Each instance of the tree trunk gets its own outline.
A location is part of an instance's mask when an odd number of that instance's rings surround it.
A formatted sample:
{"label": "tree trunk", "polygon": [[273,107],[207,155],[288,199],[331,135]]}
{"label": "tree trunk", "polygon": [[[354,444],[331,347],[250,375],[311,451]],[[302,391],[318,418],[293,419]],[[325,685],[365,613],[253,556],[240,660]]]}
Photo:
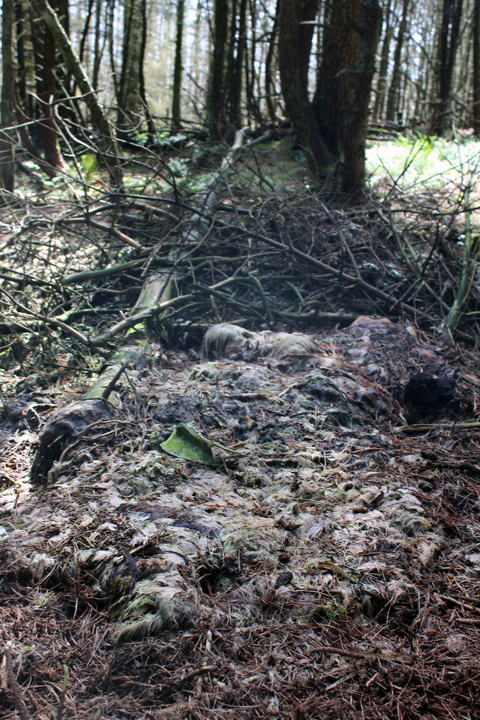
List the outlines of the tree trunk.
{"label": "tree trunk", "polygon": [[3,189],[9,192],[13,192],[15,184],[15,163],[13,139],[13,131],[2,130],[14,126],[15,71],[14,58],[14,33],[15,21],[14,0],[3,0],[2,9],[2,82],[1,105],[1,123],[2,131],[0,135],[0,182]]}
{"label": "tree trunk", "polygon": [[450,113],[450,109],[453,74],[459,39],[460,24],[463,6],[463,0],[443,0],[442,21],[439,38],[437,73],[437,80],[439,104],[439,114],[435,131],[442,136],[452,125],[452,119]]}
{"label": "tree trunk", "polygon": [[231,12],[229,36],[228,49],[226,60],[225,94],[225,107],[227,123],[230,123],[231,99],[232,90],[234,79],[235,54],[237,41],[237,0],[231,0]]}
{"label": "tree trunk", "polygon": [[98,89],[98,82],[100,66],[102,57],[104,44],[101,44],[101,27],[102,5],[102,0],[96,0],[95,25],[94,55],[92,82],[93,87],[95,91]]}
{"label": "tree trunk", "polygon": [[318,0],[303,0],[303,7],[302,20],[300,26],[300,65],[301,81],[306,87],[308,93],[308,77],[312,44],[315,27],[315,22],[318,11],[319,4]]}
{"label": "tree trunk", "polygon": [[236,55],[233,64],[233,68],[232,81],[230,89],[229,116],[229,123],[238,130],[241,126],[241,102],[242,88],[243,68],[246,43],[246,16],[247,0],[241,0],[239,10],[238,35],[238,39],[236,47]]}
{"label": "tree trunk", "polygon": [[[43,61],[42,66],[42,91],[40,97],[42,101],[41,110],[42,146],[45,160],[53,169],[52,178],[56,175],[57,171],[64,172],[68,172],[68,167],[65,162],[60,150],[57,130],[54,117],[53,104],[56,92],[56,81],[55,77],[56,61],[56,47],[55,38],[47,25],[44,35]],[[57,5],[52,8],[56,12]]]}
{"label": "tree trunk", "polygon": [[82,64],[84,60],[85,49],[89,31],[90,27],[90,23],[93,13],[93,4],[94,0],[88,0],[88,6],[84,25],[81,37],[79,51],[79,59]]}
{"label": "tree trunk", "polygon": [[220,139],[222,135],[224,120],[225,92],[224,81],[225,47],[227,38],[228,18],[228,0],[214,0],[214,22],[212,59],[209,78],[209,85],[207,99],[207,120],[211,134],[215,138]]}
{"label": "tree trunk", "polygon": [[473,128],[475,136],[480,136],[480,0],[474,0],[474,8],[472,34],[473,36]]}
{"label": "tree trunk", "polygon": [[140,91],[143,82],[143,67],[146,29],[144,19],[143,0],[125,0],[124,7],[124,28],[121,75],[118,90],[118,126],[124,133],[128,133],[132,126],[138,125],[139,118],[143,113],[144,109]]}
{"label": "tree trunk", "polygon": [[365,149],[368,121],[368,110],[372,81],[375,70],[375,55],[382,22],[382,14],[378,0],[344,0],[333,4],[330,16],[324,28],[323,53],[314,101],[315,113],[325,145],[335,158],[343,161],[342,183],[344,192],[354,193],[362,187],[365,174]]}
{"label": "tree trunk", "polygon": [[182,60],[183,38],[184,20],[185,0],[177,0],[176,36],[175,59],[173,83],[172,110],[172,125],[171,129],[173,135],[181,126],[181,92],[182,70]]}
{"label": "tree trunk", "polygon": [[425,22],[420,40],[422,50],[418,68],[418,76],[416,84],[416,88],[414,112],[414,120],[417,125],[424,121],[426,117],[426,102],[429,85],[430,69],[430,39],[429,26]]}
{"label": "tree trunk", "polygon": [[404,38],[407,25],[407,16],[409,4],[409,0],[403,0],[402,15],[398,33],[394,56],[394,60],[392,78],[388,94],[386,116],[387,120],[393,122],[397,121],[396,115],[398,111],[400,92],[401,70],[401,60]]}
{"label": "tree trunk", "polygon": [[33,97],[36,93],[36,85],[35,70],[36,64],[32,36],[31,8],[27,0],[20,0],[16,3],[17,35],[17,59],[19,72],[18,85],[18,94],[23,106],[24,113],[29,119],[33,119],[35,115],[35,109]]}
{"label": "tree trunk", "polygon": [[151,113],[149,105],[147,101],[145,84],[144,63],[147,39],[147,0],[142,0],[142,35],[141,58],[142,58],[140,68],[140,85],[139,90],[146,116],[148,135],[148,143],[150,146],[154,142],[156,134],[156,129],[153,117]]}
{"label": "tree trunk", "polygon": [[[66,65],[74,77],[81,92],[84,96],[93,118],[103,138],[105,145],[105,161],[113,182],[117,187],[122,185],[122,175],[118,160],[118,153],[116,141],[109,122],[101,106],[90,82],[56,14],[49,4],[47,0],[34,0],[42,16],[55,39],[64,59]],[[114,159],[109,157],[109,153],[113,153]]]}
{"label": "tree trunk", "polygon": [[[456,119],[459,126],[463,128],[467,128],[472,119],[471,104],[467,99],[473,99],[473,77],[471,55],[473,51],[473,46],[471,34],[463,31],[459,43],[458,60],[455,64],[454,77],[452,83],[452,95],[459,98],[460,102],[456,108]],[[473,7],[472,9],[472,21],[473,19]]]}
{"label": "tree trunk", "polygon": [[281,0],[277,0],[275,14],[274,22],[271,33],[265,64],[265,94],[269,117],[272,122],[276,122],[276,110],[273,95],[273,85],[272,64],[276,47],[276,43],[278,31],[278,21],[280,5]]}
{"label": "tree trunk", "polygon": [[357,48],[355,53],[356,65],[355,71],[350,73],[350,87],[345,99],[348,97],[348,109],[344,117],[344,157],[343,188],[344,192],[354,193],[363,187],[365,176],[365,149],[368,126],[368,113],[372,82],[375,70],[375,58],[378,41],[381,29],[382,17],[381,8],[377,0],[367,0],[363,2],[356,2],[352,12],[358,11],[355,24]]}
{"label": "tree trunk", "polygon": [[301,23],[305,21],[303,0],[280,0],[279,21],[279,65],[282,89],[286,111],[296,131],[299,144],[307,154],[310,166],[315,175],[319,176],[331,159],[323,141],[315,115],[308,96],[307,78],[305,72],[305,58],[311,49],[302,47],[302,42],[305,38]]}
{"label": "tree trunk", "polygon": [[193,91],[195,95],[195,99],[198,100],[196,93],[198,89],[200,74],[200,64],[201,48],[200,35],[202,14],[202,6],[200,2],[197,2],[196,15],[194,23],[193,40],[193,50],[190,56],[190,68],[189,72],[193,79],[194,83]]}
{"label": "tree trunk", "polygon": [[245,50],[245,63],[244,61],[246,99],[248,123],[252,118],[257,125],[262,125],[263,119],[262,113],[259,102],[259,97],[255,95],[255,83],[257,79],[257,87],[259,91],[258,75],[255,70],[256,66],[256,55],[258,43],[256,38],[257,26],[257,17],[256,0],[249,0],[250,15],[251,21],[251,30],[250,51],[249,53],[247,46]]}
{"label": "tree trunk", "polygon": [[390,22],[392,0],[387,0],[385,23],[385,33],[382,48],[379,72],[376,88],[376,93],[372,116],[374,121],[382,117],[385,97],[386,82],[387,78],[391,39],[392,39],[394,30],[393,26]]}
{"label": "tree trunk", "polygon": [[114,36],[114,20],[115,0],[107,0],[107,13],[108,17],[107,22],[108,47],[109,51],[110,68],[114,89],[115,98],[118,98],[119,94],[118,79],[118,74],[115,59]]}

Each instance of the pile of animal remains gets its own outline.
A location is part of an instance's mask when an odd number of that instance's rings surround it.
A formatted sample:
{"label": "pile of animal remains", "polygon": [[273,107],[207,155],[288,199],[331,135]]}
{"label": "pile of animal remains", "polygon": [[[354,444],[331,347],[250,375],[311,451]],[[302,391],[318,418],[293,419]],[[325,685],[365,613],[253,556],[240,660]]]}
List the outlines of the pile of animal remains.
{"label": "pile of animal remains", "polygon": [[[464,353],[431,345],[413,328],[383,319],[359,318],[349,329],[317,335],[251,332],[230,324],[211,327],[197,353],[171,353],[162,368],[131,371],[118,384],[109,418],[83,424],[75,437],[65,431],[63,456],[49,469],[48,480],[6,489],[1,495],[1,592],[3,640],[11,643],[1,670],[0,703],[3,718],[35,717],[176,718],[479,718],[480,543],[477,396],[480,384],[473,361]],[[41,400],[33,393],[5,407],[2,437],[6,462],[29,463],[36,437],[27,426]],[[50,426],[64,416],[67,397],[55,398],[61,410],[39,430],[45,446]]]}

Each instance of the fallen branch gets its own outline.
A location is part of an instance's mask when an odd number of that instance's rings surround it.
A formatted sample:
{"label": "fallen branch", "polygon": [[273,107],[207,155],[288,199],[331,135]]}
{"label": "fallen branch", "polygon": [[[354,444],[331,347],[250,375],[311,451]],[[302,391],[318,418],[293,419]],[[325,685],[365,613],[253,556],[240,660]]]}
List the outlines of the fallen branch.
{"label": "fallen branch", "polygon": [[[432,430],[436,428],[441,428],[441,425],[431,424],[416,424],[412,425],[408,425],[398,428],[398,432],[403,432],[407,434],[413,434],[419,432],[426,432]],[[451,428],[445,428],[451,431],[455,429],[471,429],[480,428],[480,422],[462,422],[458,423],[454,423]]]}
{"label": "fallen branch", "polygon": [[113,226],[109,226],[94,220],[87,215],[85,219],[86,223],[99,230],[101,230],[111,235],[134,248],[139,249],[143,247],[138,241],[134,240],[128,236],[124,233],[120,231]]}
{"label": "fallen branch", "polygon": [[203,673],[207,673],[215,671],[217,668],[214,666],[204,666],[194,670],[187,674],[183,677],[175,681],[175,682],[179,684],[183,684]]}
{"label": "fallen branch", "polygon": [[305,654],[309,655],[317,653],[335,654],[341,656],[347,657],[355,659],[368,660],[372,660],[376,658],[370,657],[364,653],[362,654],[331,647],[319,646],[317,647],[311,648],[306,651]]}
{"label": "fallen branch", "polygon": [[[160,303],[152,307],[146,308],[132,316],[121,321],[114,326],[109,331],[98,337],[87,341],[90,347],[98,348],[106,345],[117,335],[140,323],[161,313],[166,310],[190,301],[194,299],[196,295],[195,293],[190,293]],[[219,288],[223,287],[237,280],[235,277],[231,277],[205,289],[211,292],[215,292]]]}
{"label": "fallen branch", "polygon": [[90,216],[94,213],[103,212],[110,208],[106,207],[100,207],[93,211],[86,211],[85,216],[83,217],[65,217],[56,219],[56,224],[83,224],[85,223],[97,229],[107,233],[136,249],[144,248],[141,244],[116,228],[112,225],[107,225],[95,220]]}
{"label": "fallen branch", "polygon": [[[123,273],[123,271],[140,265],[145,261],[145,257],[137,259],[106,268],[95,270],[76,273],[68,276],[62,280],[62,285],[79,284],[88,281]],[[171,267],[181,265],[197,264],[208,261],[212,262],[216,260],[226,263],[238,262],[238,258],[200,256],[192,258],[188,257],[184,258],[174,259],[166,257],[154,257],[150,264],[156,267]]]}

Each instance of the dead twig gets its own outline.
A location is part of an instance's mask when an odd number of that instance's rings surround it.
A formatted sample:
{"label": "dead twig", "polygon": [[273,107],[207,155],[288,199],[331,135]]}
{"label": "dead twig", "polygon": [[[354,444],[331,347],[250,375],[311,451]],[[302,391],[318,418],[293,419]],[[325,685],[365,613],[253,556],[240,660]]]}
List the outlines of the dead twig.
{"label": "dead twig", "polygon": [[216,670],[216,666],[204,666],[194,670],[187,674],[175,682],[179,684],[183,684],[196,677],[202,674],[212,672]]}

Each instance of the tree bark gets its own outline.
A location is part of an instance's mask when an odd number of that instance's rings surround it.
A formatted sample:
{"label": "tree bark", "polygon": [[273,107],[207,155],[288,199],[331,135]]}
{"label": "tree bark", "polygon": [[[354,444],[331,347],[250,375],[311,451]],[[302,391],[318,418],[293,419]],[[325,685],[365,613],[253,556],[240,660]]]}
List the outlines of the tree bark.
{"label": "tree bark", "polygon": [[303,5],[302,20],[300,26],[300,65],[301,81],[306,87],[308,93],[308,76],[312,43],[315,27],[315,20],[318,12],[319,0],[303,0]]}
{"label": "tree bark", "polygon": [[[118,151],[115,137],[108,120],[100,104],[88,78],[55,12],[46,0],[34,0],[42,16],[55,39],[62,54],[66,65],[76,80],[81,93],[85,96],[85,100],[91,112],[94,121],[103,137],[105,145],[105,161],[114,185],[122,186],[122,175],[118,160]],[[114,159],[109,157],[109,153],[113,153]]]}
{"label": "tree bark", "polygon": [[225,117],[227,124],[230,124],[231,98],[234,79],[235,54],[237,42],[237,0],[231,0],[229,37],[226,61],[225,90]]}
{"label": "tree bark", "polygon": [[224,115],[225,97],[224,78],[225,48],[227,37],[228,9],[228,0],[214,0],[214,21],[213,44],[212,59],[209,77],[209,85],[207,99],[207,121],[212,136],[217,139],[221,139],[224,123]]}
{"label": "tree bark", "polygon": [[256,73],[256,57],[258,44],[256,36],[257,32],[257,22],[258,18],[256,4],[256,0],[249,0],[249,4],[251,24],[251,30],[250,47],[248,48],[246,36],[245,59],[244,65],[246,101],[248,122],[252,119],[259,126],[263,124],[263,117],[259,102],[259,97],[255,93],[255,85],[257,81],[257,90],[259,91],[258,73]]}
{"label": "tree bark", "polygon": [[392,78],[388,94],[386,116],[387,120],[393,122],[397,121],[396,115],[398,111],[400,94],[401,68],[401,60],[403,45],[407,23],[407,17],[409,4],[409,0],[403,0],[402,15],[398,33],[394,56]]}
{"label": "tree bark", "polygon": [[343,0],[333,4],[329,18],[324,29],[324,42],[322,62],[319,69],[317,87],[314,100],[315,115],[326,147],[335,158],[343,161],[342,183],[344,191],[350,193],[358,191],[363,185],[365,174],[365,149],[368,121],[368,112],[372,81],[375,70],[375,55],[381,28],[382,14],[378,0]]}
{"label": "tree bark", "polygon": [[145,82],[144,63],[147,39],[147,0],[142,0],[142,38],[141,55],[142,59],[140,69],[140,84],[139,91],[145,112],[148,132],[148,143],[150,146],[154,142],[156,134],[156,129],[153,117],[147,100]]}
{"label": "tree bark", "polygon": [[[56,177],[57,171],[64,172],[68,172],[68,167],[60,151],[58,136],[53,111],[53,103],[56,93],[56,81],[55,77],[56,61],[56,47],[55,38],[47,25],[44,34],[42,72],[42,91],[40,97],[42,101],[41,110],[42,146],[45,160],[53,169],[52,177]],[[58,5],[56,2],[52,8],[56,13]]]}
{"label": "tree bark", "polygon": [[443,0],[442,21],[439,38],[437,73],[437,80],[439,104],[439,113],[436,130],[439,135],[443,135],[452,125],[450,110],[453,74],[459,39],[460,23],[462,16],[463,0]]}
{"label": "tree bark", "polygon": [[36,64],[32,36],[31,8],[27,0],[19,0],[16,5],[17,33],[17,40],[16,47],[17,51],[18,73],[18,93],[23,106],[24,113],[30,119],[34,118],[35,111],[33,97],[36,92],[36,85],[35,70]]}
{"label": "tree bark", "polygon": [[233,62],[232,71],[232,78],[229,96],[229,121],[232,126],[238,130],[241,126],[241,100],[242,90],[243,68],[246,43],[246,16],[247,0],[241,0],[240,3],[238,23],[238,40],[236,44],[236,54]]}
{"label": "tree bark", "polygon": [[14,0],[3,0],[2,9],[2,82],[1,105],[1,121],[2,131],[0,135],[0,182],[3,189],[13,193],[15,184],[15,163],[13,139],[13,130],[6,130],[14,125],[15,72],[14,57],[14,35],[15,21]]}
{"label": "tree bark", "polygon": [[140,92],[140,88],[143,83],[143,70],[146,27],[145,26],[143,8],[143,0],[126,0],[124,4],[124,28],[121,75],[118,87],[118,126],[125,134],[134,126],[138,125],[139,115],[143,115],[143,104]]}
{"label": "tree bark", "polygon": [[182,69],[184,16],[185,4],[185,0],[177,0],[176,36],[175,57],[173,84],[172,109],[172,134],[175,134],[181,126],[181,91]]}
{"label": "tree bark", "polygon": [[278,30],[278,21],[280,5],[281,0],[277,0],[275,14],[274,22],[271,33],[266,59],[265,64],[265,94],[269,117],[272,122],[276,122],[276,113],[275,104],[273,98],[273,81],[272,66],[276,45]]}
{"label": "tree bark", "polygon": [[[303,31],[301,23],[305,21],[303,0],[280,0],[279,19],[279,65],[282,89],[286,110],[297,134],[298,142],[307,154],[310,166],[315,175],[319,176],[331,159],[320,133],[319,127],[308,94],[307,77],[305,72],[307,52],[310,53],[310,48],[301,47],[306,35]],[[307,10],[312,11],[311,2]]]}
{"label": "tree bark", "polygon": [[109,53],[110,67],[114,90],[115,98],[118,98],[119,94],[118,79],[118,74],[115,59],[114,36],[114,22],[115,0],[107,0],[107,13],[108,17],[107,22],[107,29]]}
{"label": "tree bark", "polygon": [[89,31],[90,27],[90,23],[93,13],[93,4],[94,0],[88,0],[88,4],[85,21],[81,37],[79,51],[79,59],[82,64],[84,60],[85,49]]}
{"label": "tree bark", "polygon": [[431,30],[425,22],[420,40],[422,51],[418,71],[418,78],[416,85],[415,102],[413,116],[417,125],[424,121],[426,117],[426,101],[428,94],[430,73],[431,69],[431,55],[430,51],[431,37]]}
{"label": "tree bark", "polygon": [[102,0],[96,0],[95,25],[94,55],[92,85],[95,91],[98,89],[98,82],[100,66],[103,52],[104,43],[101,44],[101,27],[102,5]]}
{"label": "tree bark", "polygon": [[[356,19],[356,70],[350,74],[349,106],[344,118],[344,157],[343,190],[348,193],[355,193],[363,187],[365,176],[365,149],[368,126],[368,113],[372,82],[375,70],[375,58],[378,41],[381,29],[382,15],[380,6],[377,0],[367,0],[361,3],[356,2],[351,14],[358,12]],[[351,99],[353,94],[353,104]]]}

